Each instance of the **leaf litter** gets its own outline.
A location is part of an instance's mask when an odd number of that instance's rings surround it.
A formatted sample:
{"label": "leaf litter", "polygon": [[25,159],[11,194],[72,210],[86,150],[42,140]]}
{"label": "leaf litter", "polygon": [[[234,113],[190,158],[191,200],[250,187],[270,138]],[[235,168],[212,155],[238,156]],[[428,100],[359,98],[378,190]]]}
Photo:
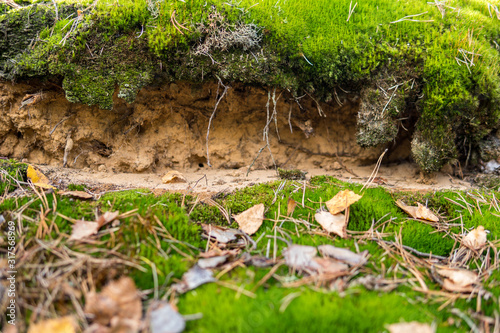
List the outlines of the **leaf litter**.
{"label": "leaf litter", "polygon": [[[285,287],[297,287],[302,285],[321,286],[341,292],[348,287],[361,284],[369,289],[388,292],[403,284],[411,285],[414,290],[430,295],[438,295],[449,300],[442,304],[449,304],[458,298],[467,298],[473,294],[486,295],[483,288],[485,272],[499,267],[495,257],[492,263],[478,252],[493,249],[488,244],[484,227],[480,226],[463,236],[455,236],[461,241],[459,249],[444,258],[430,254],[421,253],[402,244],[401,237],[396,234],[395,241],[391,242],[381,238],[386,234],[378,232],[374,227],[365,232],[357,232],[354,238],[361,242],[374,241],[385,251],[383,257],[390,257],[396,261],[396,265],[388,268],[405,276],[397,279],[380,273],[377,263],[372,263],[375,267],[365,267],[371,254],[366,251],[357,252],[327,244],[316,247],[292,244],[286,240],[286,234],[281,234],[284,238],[276,237],[276,231],[282,232],[277,221],[273,229],[275,236],[265,236],[274,240],[274,249],[278,238],[288,243],[282,253],[284,260],[267,255],[251,255],[252,249],[241,250],[252,239],[248,236],[258,231],[264,219],[265,205],[259,204],[234,217],[241,230],[203,224],[203,237],[208,239],[206,251],[200,253],[196,264],[183,275],[182,280],[172,285],[169,290],[180,293],[185,293],[206,283],[215,282],[242,292],[247,296],[254,297],[252,293],[218,279],[228,271],[242,265],[253,265],[257,267],[274,267],[256,286],[261,286],[273,277]],[[121,290],[120,284],[126,285],[124,278],[108,283],[100,293],[88,293],[85,311],[92,323],[87,330],[98,325],[117,328],[120,333],[120,326],[132,331],[142,328],[142,304],[135,285],[126,286],[127,292]],[[326,203],[330,211],[318,210],[314,216],[317,222],[327,231],[346,238],[350,206],[362,197],[345,189]],[[173,327],[167,331],[180,332],[186,327],[183,318],[170,303],[164,303],[152,310],[147,318],[152,332],[167,332],[164,327]],[[82,239],[97,233],[100,227],[118,220],[123,216],[116,212],[106,212],[94,221],[76,221],[71,239]],[[414,218],[431,222],[438,222],[439,218],[422,204],[412,207],[396,203]],[[319,232],[312,224],[291,217],[296,204],[291,208],[289,199],[286,220],[300,226],[302,232]],[[275,273],[284,262],[291,269],[292,275],[284,279]],[[442,286],[442,291],[429,290],[427,276],[431,276]],[[472,258],[479,261],[483,273],[465,268]],[[452,259],[461,250],[472,253],[466,259],[462,256],[460,261]],[[123,312],[138,313],[123,319]],[[74,289],[64,286],[65,292],[74,293]],[[120,265],[126,264],[137,268],[134,264],[121,261]],[[221,269],[220,273],[214,278],[214,271]],[[81,224],[82,230],[79,235],[77,224]],[[237,246],[229,251],[226,246]],[[83,319],[81,310],[78,319]],[[166,317],[173,323],[165,322]],[[360,272],[364,274],[354,279]],[[295,273],[303,277],[294,277]],[[391,324],[401,325],[410,323]]]}

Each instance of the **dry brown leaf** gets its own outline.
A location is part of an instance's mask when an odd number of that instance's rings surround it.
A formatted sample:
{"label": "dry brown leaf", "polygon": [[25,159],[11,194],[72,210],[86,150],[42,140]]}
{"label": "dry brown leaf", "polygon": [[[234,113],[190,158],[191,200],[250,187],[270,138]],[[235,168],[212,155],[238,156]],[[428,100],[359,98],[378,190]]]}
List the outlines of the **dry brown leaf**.
{"label": "dry brown leaf", "polygon": [[28,333],[74,333],[75,331],[76,323],[73,317],[69,316],[61,317],[62,318],[44,320],[36,324],[31,324],[29,328]]}
{"label": "dry brown leaf", "polygon": [[70,240],[80,240],[84,238],[88,237],[97,233],[99,229],[99,224],[96,222],[91,222],[80,220],[76,222],[75,223],[72,228],[72,233],[69,239]]}
{"label": "dry brown leaf", "polygon": [[387,330],[391,333],[434,333],[435,329],[430,325],[425,323],[421,323],[414,321],[413,322],[403,323],[398,323],[387,325],[386,326]]}
{"label": "dry brown leaf", "polygon": [[400,200],[399,199],[396,203],[398,207],[399,207],[409,215],[413,218],[425,220],[433,222],[438,222],[439,218],[429,209],[423,205],[419,203],[417,207],[413,206],[409,206],[405,204]]}
{"label": "dry brown leaf", "polygon": [[327,231],[331,233],[338,235],[343,238],[347,238],[347,226],[348,222],[345,215],[340,213],[333,216],[330,212],[325,211],[321,211],[317,213],[316,212],[315,217],[316,221]]}
{"label": "dry brown leaf", "polygon": [[142,306],[141,299],[134,282],[130,277],[124,277],[111,282],[103,288],[101,292],[97,294],[93,292],[86,295],[85,312],[91,317],[94,324],[106,327],[111,327],[114,332],[138,332],[141,325],[142,311]]}
{"label": "dry brown leaf", "polygon": [[162,177],[162,180],[163,184],[173,183],[180,182],[187,182],[187,180],[184,175],[183,176],[180,172],[173,170],[172,170],[168,172]]}
{"label": "dry brown leaf", "polygon": [[287,204],[287,216],[291,216],[293,213],[297,205],[297,203],[294,199],[290,198],[289,197]]}
{"label": "dry brown leaf", "polygon": [[416,214],[417,218],[433,222],[437,222],[440,220],[439,219],[430,209],[419,203],[417,203],[418,205],[416,212]]}
{"label": "dry brown leaf", "polygon": [[484,227],[482,226],[478,226],[478,227],[469,232],[464,238],[462,244],[474,250],[478,250],[482,248],[486,244],[487,240],[487,233]]}
{"label": "dry brown leaf", "polygon": [[318,249],[321,254],[326,257],[330,257],[344,262],[352,266],[360,265],[364,265],[368,259],[368,251],[364,251],[358,254],[351,251],[347,249],[342,248],[338,248],[332,245],[327,244],[318,246]]}
{"label": "dry brown leaf", "polygon": [[216,249],[212,249],[207,252],[203,252],[199,254],[199,257],[204,258],[210,258],[220,256],[234,257],[238,255],[241,251],[240,249],[224,250],[220,250],[222,249],[214,248]]}
{"label": "dry brown leaf", "polygon": [[263,222],[264,216],[265,207],[262,203],[254,206],[237,215],[233,216],[242,231],[249,235],[253,234],[259,229]]}
{"label": "dry brown leaf", "polygon": [[49,184],[50,182],[48,178],[39,170],[35,168],[32,165],[28,165],[27,173],[27,177],[30,179],[33,184],[39,187],[46,189],[55,189],[55,187]]}
{"label": "dry brown leaf", "polygon": [[343,211],[351,205],[363,197],[357,194],[352,191],[345,189],[347,190],[341,191],[338,193],[331,199],[325,203],[328,209],[333,216]]}
{"label": "dry brown leaf", "polygon": [[300,270],[298,271],[307,270],[312,270],[317,271],[321,266],[313,260],[317,253],[317,249],[311,246],[297,245],[292,245],[282,251],[284,256],[286,265],[293,269]]}
{"label": "dry brown leaf", "polygon": [[112,212],[106,211],[103,215],[99,216],[99,217],[96,222],[98,223],[99,227],[101,227],[111,222],[112,222],[118,217],[119,213],[118,211]]}
{"label": "dry brown leaf", "polygon": [[83,191],[65,191],[61,192],[57,192],[60,194],[64,196],[68,196],[79,199],[85,200],[94,198],[93,195]]}
{"label": "dry brown leaf", "polygon": [[465,269],[451,268],[444,267],[435,271],[444,278],[442,287],[450,291],[459,292],[472,292],[480,283],[479,277],[477,273]]}
{"label": "dry brown leaf", "polygon": [[335,274],[341,272],[346,271],[350,268],[345,264],[329,258],[322,258],[318,257],[313,259],[319,266],[318,272],[321,274]]}

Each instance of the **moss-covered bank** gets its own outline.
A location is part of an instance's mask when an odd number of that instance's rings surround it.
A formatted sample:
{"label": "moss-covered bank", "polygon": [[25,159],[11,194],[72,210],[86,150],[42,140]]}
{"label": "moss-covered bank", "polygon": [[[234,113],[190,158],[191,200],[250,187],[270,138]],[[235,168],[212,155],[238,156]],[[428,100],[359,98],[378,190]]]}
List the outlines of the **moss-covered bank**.
{"label": "moss-covered bank", "polygon": [[86,2],[37,2],[19,9],[0,8],[0,29],[5,37],[0,40],[0,77],[17,80],[33,76],[54,77],[61,81],[68,100],[112,109],[112,94],[118,85],[119,96],[132,103],[140,87],[161,80],[218,81],[238,81],[287,89],[296,97],[305,93],[325,101],[336,99],[342,91],[360,93],[364,103],[359,115],[358,141],[363,147],[389,143],[404,129],[403,123],[415,128],[412,145],[413,156],[423,170],[430,172],[457,158],[466,158],[499,123],[500,81],[499,73],[500,13],[497,6],[483,1],[466,2],[457,0],[445,4],[431,3],[423,0],[391,1],[371,1],[354,5],[348,1],[262,1],[257,4],[249,0],[225,2],[149,0],[110,1]]}

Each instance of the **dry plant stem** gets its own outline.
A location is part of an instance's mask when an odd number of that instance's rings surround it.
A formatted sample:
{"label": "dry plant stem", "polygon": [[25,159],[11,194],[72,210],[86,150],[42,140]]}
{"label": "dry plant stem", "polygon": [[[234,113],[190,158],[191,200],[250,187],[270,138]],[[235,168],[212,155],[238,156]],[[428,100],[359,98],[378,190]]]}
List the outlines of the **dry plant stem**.
{"label": "dry plant stem", "polygon": [[380,156],[377,162],[375,167],[367,181],[363,186],[360,192],[361,192],[368,186],[372,183],[378,173],[379,169],[381,165],[382,160],[388,149],[386,148],[382,154]]}
{"label": "dry plant stem", "polygon": [[419,20],[411,19],[412,17],[416,17],[428,13],[427,11],[419,14],[409,15],[402,18],[396,21],[390,22],[392,24],[404,21],[421,22],[434,22],[434,20]]}
{"label": "dry plant stem", "polygon": [[251,291],[254,293],[258,290],[257,289],[270,279],[276,272],[280,266],[281,267],[284,263],[284,261],[278,261],[264,277],[253,287]]}
{"label": "dry plant stem", "polygon": [[209,136],[211,124],[214,117],[216,113],[218,105],[225,95],[229,87],[229,86],[224,85],[220,79],[219,77],[219,81],[218,88],[216,96],[218,96],[220,86],[222,85],[224,87],[224,91],[223,92],[217,100],[210,118],[207,130],[206,141],[207,160],[207,164],[210,168],[212,166],[210,162],[209,149]]}
{"label": "dry plant stem", "polygon": [[256,298],[257,296],[253,293],[241,287],[238,287],[232,284],[222,281],[216,281],[215,283],[219,285],[233,290],[238,292],[239,293],[251,298]]}

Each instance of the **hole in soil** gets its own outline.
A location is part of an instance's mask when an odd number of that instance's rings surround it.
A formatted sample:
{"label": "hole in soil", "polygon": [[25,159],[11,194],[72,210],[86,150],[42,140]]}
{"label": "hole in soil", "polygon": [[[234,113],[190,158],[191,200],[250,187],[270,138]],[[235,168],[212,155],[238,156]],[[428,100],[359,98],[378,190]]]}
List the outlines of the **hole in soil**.
{"label": "hole in soil", "polygon": [[202,167],[203,169],[204,165],[203,163],[199,163],[198,165],[201,169]]}

